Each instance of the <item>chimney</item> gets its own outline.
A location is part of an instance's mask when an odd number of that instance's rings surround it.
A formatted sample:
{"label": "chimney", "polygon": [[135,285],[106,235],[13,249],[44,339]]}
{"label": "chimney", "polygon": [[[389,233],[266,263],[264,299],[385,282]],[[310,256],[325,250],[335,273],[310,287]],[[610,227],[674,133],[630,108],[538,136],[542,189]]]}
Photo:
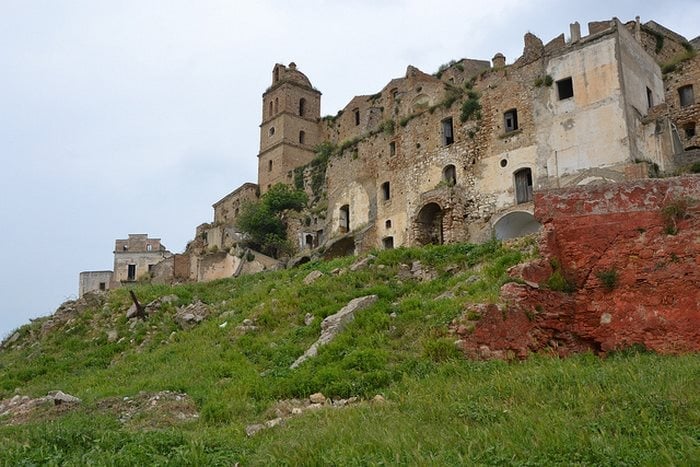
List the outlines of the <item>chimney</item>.
{"label": "chimney", "polygon": [[501,68],[505,67],[506,63],[506,59],[504,55],[500,52],[495,54],[493,58],[492,57],[493,68]]}
{"label": "chimney", "polygon": [[579,41],[581,38],[581,31],[579,22],[575,22],[570,24],[570,29],[571,43],[575,43]]}

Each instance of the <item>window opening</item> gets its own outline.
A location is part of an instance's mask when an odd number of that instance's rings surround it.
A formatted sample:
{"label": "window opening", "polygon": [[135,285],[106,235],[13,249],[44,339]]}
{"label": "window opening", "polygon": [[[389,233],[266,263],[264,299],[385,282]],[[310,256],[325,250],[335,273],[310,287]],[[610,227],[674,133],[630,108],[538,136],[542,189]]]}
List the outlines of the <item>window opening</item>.
{"label": "window opening", "polygon": [[269,103],[269,116],[271,117],[273,114],[273,104],[272,99]]}
{"label": "window opening", "polygon": [[386,181],[388,182],[384,182],[381,186],[381,188],[383,199],[384,201],[389,200],[391,196],[390,189],[390,182]]}
{"label": "window opening", "polygon": [[99,285],[99,290],[101,291],[105,291],[106,289],[106,283],[104,282],[100,282]]}
{"label": "window opening", "polygon": [[360,113],[359,109],[355,109],[354,112],[355,125],[358,126],[360,125]]}
{"label": "window opening", "polygon": [[517,109],[512,109],[504,113],[504,124],[505,132],[510,132],[514,131],[518,129],[518,124]]}
{"label": "window opening", "polygon": [[650,88],[646,87],[646,92],[648,109],[649,109],[654,106],[653,100],[653,96],[652,92]]}
{"label": "window opening", "polygon": [[567,99],[568,98],[573,97],[574,94],[572,78],[568,76],[568,78],[563,79],[556,82],[558,92],[559,100]]}
{"label": "window opening", "polygon": [[687,125],[684,127],[685,137],[688,138],[692,138],[696,136],[696,134],[695,123]]}
{"label": "window opening", "polygon": [[350,219],[350,214],[349,205],[344,205],[340,208],[339,215],[339,223],[340,233],[344,233],[349,231]]}
{"label": "window opening", "polygon": [[442,126],[443,146],[451,145],[454,141],[453,132],[453,121],[451,117],[442,121]]}
{"label": "window opening", "polygon": [[501,159],[500,164],[501,167],[504,168],[507,166],[508,162],[508,160],[504,158],[505,159]]}
{"label": "window opening", "polygon": [[304,131],[300,131],[299,134],[299,143],[301,144],[305,144],[305,133]]}
{"label": "window opening", "polygon": [[269,130],[269,136],[272,137],[275,133],[275,129],[274,127],[270,127]]}
{"label": "window opening", "polygon": [[309,234],[306,234],[305,237],[305,245],[310,248],[314,247],[313,246],[313,235]]}
{"label": "window opening", "polygon": [[526,168],[518,171],[514,174],[515,179],[516,197],[517,204],[525,203],[533,200],[533,185],[532,172],[530,168]]}
{"label": "window opening", "polygon": [[136,265],[132,264],[129,264],[127,270],[127,280],[130,281],[134,281],[136,277]]}
{"label": "window opening", "polygon": [[389,150],[390,156],[394,156],[396,153],[396,143],[392,141],[392,142],[389,143]]}
{"label": "window opening", "polygon": [[392,226],[392,222],[390,219],[385,221],[385,227],[386,229],[390,229]]}
{"label": "window opening", "polygon": [[275,112],[276,114],[279,110],[279,99],[277,98],[275,98],[275,104],[274,106]]}
{"label": "window opening", "polygon": [[305,112],[305,108],[306,100],[303,98],[301,98],[299,102],[299,116],[304,116]]}
{"label": "window opening", "polygon": [[451,164],[446,166],[443,170],[443,181],[445,181],[449,186],[453,186],[456,185],[456,167]]}
{"label": "window opening", "polygon": [[692,85],[687,85],[679,88],[678,90],[681,108],[687,106],[694,104],[694,94]]}
{"label": "window opening", "polygon": [[271,172],[273,167],[273,162],[274,161],[270,160],[268,162],[268,171]]}

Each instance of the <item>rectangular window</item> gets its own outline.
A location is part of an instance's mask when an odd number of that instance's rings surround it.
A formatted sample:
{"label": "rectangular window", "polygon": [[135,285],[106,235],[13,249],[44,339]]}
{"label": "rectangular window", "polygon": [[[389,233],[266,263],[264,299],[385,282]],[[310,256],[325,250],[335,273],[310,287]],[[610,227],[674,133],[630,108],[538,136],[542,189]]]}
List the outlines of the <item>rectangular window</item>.
{"label": "rectangular window", "polygon": [[355,109],[354,112],[355,125],[358,126],[360,125],[360,113],[359,109]]}
{"label": "rectangular window", "polygon": [[559,100],[561,100],[573,97],[574,93],[572,80],[571,76],[567,78],[563,79],[556,82],[558,93]]}
{"label": "rectangular window", "polygon": [[453,122],[452,118],[448,118],[442,121],[442,128],[443,146],[451,145],[454,141],[453,132]]}
{"label": "rectangular window", "polygon": [[692,85],[687,85],[679,88],[678,90],[680,102],[680,106],[683,107],[688,106],[694,104],[694,94]]}
{"label": "rectangular window", "polygon": [[104,282],[100,282],[99,285],[99,290],[101,291],[105,291],[106,289],[106,283]]}
{"label": "rectangular window", "polygon": [[273,162],[274,161],[270,160],[268,162],[268,172],[271,172],[273,167]]}
{"label": "rectangular window", "polygon": [[394,142],[390,142],[389,146],[389,150],[390,156],[394,156],[396,153],[396,143]]}
{"label": "rectangular window", "polygon": [[381,190],[383,198],[384,201],[389,200],[391,196],[390,189],[390,182],[384,182],[381,186]]}
{"label": "rectangular window", "polygon": [[517,111],[516,109],[512,109],[504,113],[504,124],[505,132],[510,132],[514,131],[518,129],[518,124]]}
{"label": "rectangular window", "polygon": [[127,272],[127,280],[130,281],[134,281],[136,278],[136,265],[130,264],[132,265],[128,265]]}
{"label": "rectangular window", "polygon": [[653,95],[651,90],[647,87],[646,89],[647,101],[648,109],[649,109],[654,106],[653,99]]}
{"label": "rectangular window", "polygon": [[684,129],[685,137],[688,139],[695,137],[696,133],[695,124],[693,123],[685,126],[684,125]]}

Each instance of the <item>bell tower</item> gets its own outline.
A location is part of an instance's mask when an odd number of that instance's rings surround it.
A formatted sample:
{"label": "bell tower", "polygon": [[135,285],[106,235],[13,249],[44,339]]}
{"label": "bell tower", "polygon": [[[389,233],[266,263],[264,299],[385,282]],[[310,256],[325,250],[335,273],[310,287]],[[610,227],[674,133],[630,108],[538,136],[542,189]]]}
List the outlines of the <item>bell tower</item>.
{"label": "bell tower", "polygon": [[310,162],[315,156],[313,149],[320,141],[320,103],[321,93],[313,88],[308,78],[296,68],[296,64],[292,62],[287,66],[276,64],[272,72],[272,84],[263,95],[262,121],[260,127],[260,148],[258,156],[258,182],[261,194],[277,183],[293,184],[293,170]]}

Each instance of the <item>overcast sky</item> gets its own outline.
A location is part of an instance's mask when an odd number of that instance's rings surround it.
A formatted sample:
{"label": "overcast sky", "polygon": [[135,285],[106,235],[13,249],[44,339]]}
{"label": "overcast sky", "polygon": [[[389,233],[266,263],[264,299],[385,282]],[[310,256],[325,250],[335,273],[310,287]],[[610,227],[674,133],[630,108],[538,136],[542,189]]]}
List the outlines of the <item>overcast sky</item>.
{"label": "overcast sky", "polygon": [[322,114],[334,114],[355,95],[376,93],[392,78],[403,76],[409,63],[429,73],[453,58],[491,59],[497,51],[505,54],[509,64],[522,53],[524,33],[532,32],[546,42],[567,29],[570,22],[579,21],[586,35],[588,21],[618,17],[625,22],[640,14],[643,22],[653,19],[690,39],[700,34],[700,1],[607,1],[503,0],[473,1],[383,0],[231,1],[217,0],[0,0],[0,215],[3,241],[0,250],[0,338],[33,317],[51,314],[62,301],[77,296],[79,271],[112,269],[114,240],[130,233],[145,233],[158,238],[173,252],[181,252],[199,224],[213,219],[212,204],[247,180],[255,182],[262,92],[270,85],[273,64],[295,62],[322,93]]}

